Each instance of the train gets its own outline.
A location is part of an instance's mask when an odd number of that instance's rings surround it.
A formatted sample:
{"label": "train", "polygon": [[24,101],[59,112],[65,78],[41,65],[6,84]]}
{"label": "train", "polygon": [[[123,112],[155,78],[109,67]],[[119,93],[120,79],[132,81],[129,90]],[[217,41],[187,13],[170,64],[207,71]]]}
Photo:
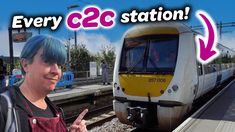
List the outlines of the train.
{"label": "train", "polygon": [[128,124],[138,127],[170,131],[182,122],[182,120],[191,109],[195,101],[210,91],[216,89],[222,83],[233,76],[235,72],[235,52],[231,49],[221,44],[217,43],[217,48],[221,54],[215,59],[207,64],[202,64],[197,61],[197,51],[195,38],[199,33],[182,23],[175,22],[171,23],[165,22],[167,23],[150,23],[137,25],[127,30],[122,37],[122,44],[120,52],[118,52],[116,57],[113,78],[113,108],[117,117],[121,123]]}

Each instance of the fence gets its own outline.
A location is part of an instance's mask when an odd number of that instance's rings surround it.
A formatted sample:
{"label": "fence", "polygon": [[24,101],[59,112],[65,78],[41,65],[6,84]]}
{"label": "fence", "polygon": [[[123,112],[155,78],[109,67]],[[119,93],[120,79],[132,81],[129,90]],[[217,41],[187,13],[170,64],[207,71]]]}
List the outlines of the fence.
{"label": "fence", "polygon": [[[100,75],[96,76],[98,77],[92,78],[90,76],[90,72],[88,71],[81,71],[77,72],[74,72],[75,79],[74,80],[74,84],[77,85],[82,85],[91,84],[98,83],[102,83],[102,76]],[[108,76],[109,82],[112,82],[113,78],[113,71],[111,71]]]}

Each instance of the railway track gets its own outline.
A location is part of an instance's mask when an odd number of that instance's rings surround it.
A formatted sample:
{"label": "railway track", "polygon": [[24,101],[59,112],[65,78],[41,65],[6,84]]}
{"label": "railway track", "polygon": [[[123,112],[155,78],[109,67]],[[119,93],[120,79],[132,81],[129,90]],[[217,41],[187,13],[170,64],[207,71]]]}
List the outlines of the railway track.
{"label": "railway track", "polygon": [[[97,126],[101,125],[106,122],[111,120],[116,117],[114,111],[113,112],[113,107],[112,105],[109,105],[105,106],[92,110],[87,113],[85,117],[87,128],[90,129]],[[65,121],[68,126],[70,126],[70,124],[72,124],[74,120],[78,117],[79,113],[77,114],[76,114],[72,116],[65,118]]]}
{"label": "railway track", "polygon": [[99,126],[103,124],[104,124],[104,123],[109,121],[116,117],[115,113],[114,111],[110,111],[110,112],[105,113],[87,120],[86,123],[88,131],[89,130],[92,128],[97,127],[95,126]]}

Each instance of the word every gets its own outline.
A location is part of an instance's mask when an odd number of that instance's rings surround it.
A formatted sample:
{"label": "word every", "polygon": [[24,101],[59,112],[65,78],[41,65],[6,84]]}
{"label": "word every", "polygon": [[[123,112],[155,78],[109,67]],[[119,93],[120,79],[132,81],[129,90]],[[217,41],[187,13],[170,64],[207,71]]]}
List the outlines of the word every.
{"label": "word every", "polygon": [[114,11],[110,9],[101,11],[98,7],[94,6],[88,6],[90,7],[85,7],[83,11],[82,12],[76,11],[71,12],[67,15],[66,22],[66,26],[71,30],[77,30],[81,28],[86,29],[97,29],[98,27],[109,28],[113,27],[115,25],[115,21],[114,20],[116,15]]}
{"label": "word every", "polygon": [[188,19],[188,15],[190,10],[190,7],[185,7],[185,9],[173,10],[164,10],[164,8],[162,7],[158,7],[158,9],[151,9],[151,11],[141,11],[139,12],[135,10],[133,10],[129,13],[126,12],[121,14],[121,20],[119,20],[123,23],[132,23],[141,22],[139,23],[146,22],[165,21],[187,20]]}
{"label": "word every", "polygon": [[33,26],[34,27],[40,28],[41,27],[46,27],[50,26],[51,31],[52,30],[56,30],[60,23],[62,19],[62,16],[55,16],[39,17],[32,17],[28,18],[22,15],[18,15],[20,16],[14,16],[12,22],[12,27],[13,29],[28,28]]}

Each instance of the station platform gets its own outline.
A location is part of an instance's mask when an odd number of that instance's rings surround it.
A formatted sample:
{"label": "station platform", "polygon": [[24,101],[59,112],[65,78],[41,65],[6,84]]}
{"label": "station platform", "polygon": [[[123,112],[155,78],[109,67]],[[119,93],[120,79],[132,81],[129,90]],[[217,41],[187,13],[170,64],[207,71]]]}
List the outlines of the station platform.
{"label": "station platform", "polygon": [[112,91],[112,85],[104,85],[95,84],[91,85],[77,86],[73,88],[69,88],[57,89],[49,94],[48,97],[49,97],[51,101],[57,101],[57,102],[61,100],[69,100],[69,99],[83,96],[94,95],[98,95],[103,93],[104,92],[108,91]]}
{"label": "station platform", "polygon": [[198,132],[202,131],[211,132],[235,132],[235,80],[234,80],[228,84],[225,88],[214,97],[201,108],[190,117],[187,119],[179,126],[173,131],[176,132]]}

